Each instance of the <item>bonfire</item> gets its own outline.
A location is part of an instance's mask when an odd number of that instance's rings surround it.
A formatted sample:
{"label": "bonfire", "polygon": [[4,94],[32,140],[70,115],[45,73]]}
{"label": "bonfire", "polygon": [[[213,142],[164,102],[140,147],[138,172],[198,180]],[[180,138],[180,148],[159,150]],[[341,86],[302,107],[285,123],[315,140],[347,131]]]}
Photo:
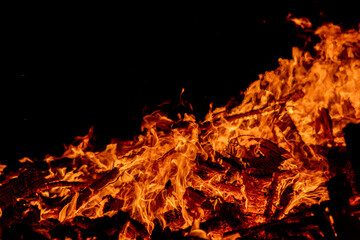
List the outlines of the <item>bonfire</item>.
{"label": "bonfire", "polygon": [[[102,151],[94,151],[92,144],[93,128],[85,136],[76,138],[73,144],[69,145],[61,156],[47,156],[44,160],[20,159],[21,166],[17,172],[6,171],[5,164],[0,167],[3,178],[0,187],[0,209],[1,233],[4,238],[21,229],[17,236],[31,235],[38,239],[290,239],[333,239],[345,232],[340,223],[341,219],[351,219],[355,228],[360,226],[359,214],[360,196],[357,192],[350,160],[346,157],[346,146],[343,129],[350,123],[360,123],[360,31],[354,29],[342,30],[339,26],[329,23],[314,30],[307,18],[289,18],[309,33],[316,35],[321,39],[311,53],[296,47],[292,51],[293,59],[279,59],[279,68],[259,75],[259,79],[251,84],[244,93],[242,102],[236,106],[232,104],[210,110],[203,121],[190,114],[179,114],[178,119],[171,119],[164,113],[158,110],[144,117],[141,127],[142,134],[131,140],[114,140]],[[340,183],[344,200],[342,205],[336,205],[331,187]]]}

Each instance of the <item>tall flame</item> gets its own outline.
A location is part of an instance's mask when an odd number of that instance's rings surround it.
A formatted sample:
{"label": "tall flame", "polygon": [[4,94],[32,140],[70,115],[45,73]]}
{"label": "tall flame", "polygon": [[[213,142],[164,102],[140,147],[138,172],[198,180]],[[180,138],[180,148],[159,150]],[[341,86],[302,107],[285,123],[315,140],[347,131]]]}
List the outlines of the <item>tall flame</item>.
{"label": "tall flame", "polygon": [[[55,218],[62,222],[73,222],[77,216],[96,218],[104,216],[114,216],[120,210],[143,225],[149,234],[153,231],[156,218],[163,228],[168,227],[172,230],[191,228],[189,235],[216,239],[221,237],[224,232],[234,230],[231,224],[225,224],[206,233],[199,229],[200,222],[206,222],[218,208],[226,208],[226,203],[234,204],[242,215],[246,215],[248,220],[242,223],[242,227],[249,227],[265,222],[270,218],[280,219],[301,207],[319,203],[329,198],[325,184],[333,174],[323,151],[332,147],[344,147],[345,143],[342,130],[348,123],[360,123],[360,32],[352,29],[345,31],[333,24],[327,24],[320,27],[314,32],[322,40],[314,46],[316,55],[294,47],[292,53],[293,59],[279,59],[279,66],[276,70],[266,72],[248,87],[241,104],[229,110],[224,107],[210,110],[204,121],[198,122],[192,114],[184,114],[178,122],[157,111],[145,117],[141,127],[144,133],[132,141],[115,141],[102,152],[91,152],[89,146],[92,130],[84,137],[77,139],[80,143],[68,146],[62,157],[49,156],[45,160],[50,164],[50,173],[46,178],[78,185],[81,190],[75,192],[67,186],[49,185],[31,201],[41,210],[41,220]],[[119,238],[134,238],[134,231],[128,223],[122,229]],[[61,197],[63,205],[49,206],[44,199]],[[304,27],[311,27],[310,21],[303,19],[292,20]],[[269,202],[271,192],[272,206]]]}

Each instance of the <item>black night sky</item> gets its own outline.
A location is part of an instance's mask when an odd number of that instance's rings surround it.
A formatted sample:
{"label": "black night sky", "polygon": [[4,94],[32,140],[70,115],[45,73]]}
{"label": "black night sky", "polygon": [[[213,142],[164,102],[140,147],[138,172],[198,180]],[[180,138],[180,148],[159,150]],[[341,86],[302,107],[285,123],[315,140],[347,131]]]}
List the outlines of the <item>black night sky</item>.
{"label": "black night sky", "polygon": [[232,97],[237,97],[259,74],[277,68],[277,58],[291,58],[291,46],[301,46],[303,39],[298,37],[298,29],[291,23],[286,21],[286,16],[290,13],[295,17],[308,17],[316,27],[325,22],[333,22],[344,27],[356,27],[360,21],[357,8],[345,2],[317,1],[295,3],[277,4],[272,1],[263,2],[255,1],[251,3],[241,2],[232,5],[200,3],[196,4],[135,4],[131,6],[111,5],[85,5],[17,6],[7,20],[13,69],[9,77],[3,79],[2,98],[2,117],[4,121],[1,138],[6,141],[0,161],[8,162],[26,156],[33,158],[42,158],[46,153],[60,155],[63,150],[63,144],[69,144],[75,136],[84,135],[93,124],[99,144],[109,142],[111,138],[130,138],[140,133],[140,124],[143,116],[155,110],[157,105],[165,101],[170,101],[169,114],[188,110],[177,107],[181,90],[185,88],[183,99],[190,102],[198,119],[202,119],[208,110],[211,101],[215,107],[224,105]]}

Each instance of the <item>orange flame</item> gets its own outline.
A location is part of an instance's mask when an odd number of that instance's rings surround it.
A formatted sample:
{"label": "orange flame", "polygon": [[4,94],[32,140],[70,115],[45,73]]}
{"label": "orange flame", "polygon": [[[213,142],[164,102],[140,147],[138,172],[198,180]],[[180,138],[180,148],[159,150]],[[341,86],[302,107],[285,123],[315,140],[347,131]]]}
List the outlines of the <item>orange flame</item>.
{"label": "orange flame", "polygon": [[[85,137],[76,139],[81,143],[68,146],[62,157],[49,156],[45,159],[50,165],[68,159],[67,165],[50,168],[50,175],[46,178],[73,184],[84,183],[86,187],[79,187],[81,191],[74,191],[67,186],[51,186],[41,191],[33,202],[41,211],[41,220],[55,218],[62,222],[72,222],[76,216],[95,218],[115,215],[118,210],[128,213],[130,217],[144,225],[148,233],[152,233],[155,218],[159,220],[161,226],[176,230],[190,227],[189,236],[217,239],[225,232],[233,230],[230,224],[206,233],[200,229],[200,222],[210,220],[212,211],[224,207],[225,202],[236,204],[243,214],[249,215],[249,221],[242,224],[247,227],[266,222],[269,217],[280,219],[304,205],[309,206],[329,199],[325,184],[332,175],[327,158],[322,155],[322,148],[344,147],[345,143],[342,130],[348,123],[360,123],[360,32],[355,30],[342,31],[340,27],[332,24],[326,24],[313,32],[322,39],[315,46],[316,56],[293,47],[293,59],[279,59],[279,67],[273,71],[266,72],[248,87],[242,103],[229,111],[224,107],[210,110],[204,121],[198,122],[192,114],[184,114],[178,122],[168,118],[165,114],[158,112],[145,116],[141,128],[144,133],[135,140],[109,144],[103,152],[93,152],[89,150],[89,141],[92,135],[92,128]],[[44,198],[63,198],[64,205],[60,207],[46,206]],[[131,227],[128,222],[118,238],[133,238]],[[298,19],[289,19],[304,28],[311,28],[310,20],[304,18]],[[274,205],[269,204],[269,193]],[[0,164],[0,174],[3,168]],[[118,204],[111,205],[111,201]]]}

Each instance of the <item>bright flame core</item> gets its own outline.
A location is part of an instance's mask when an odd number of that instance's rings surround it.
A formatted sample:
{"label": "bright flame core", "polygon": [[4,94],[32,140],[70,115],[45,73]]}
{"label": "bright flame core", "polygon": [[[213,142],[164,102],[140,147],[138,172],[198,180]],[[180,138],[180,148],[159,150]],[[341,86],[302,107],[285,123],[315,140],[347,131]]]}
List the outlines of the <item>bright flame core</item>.
{"label": "bright flame core", "polygon": [[[145,116],[142,126],[143,133],[136,140],[109,144],[103,152],[91,152],[88,147],[92,129],[87,136],[76,139],[82,143],[69,146],[61,158],[49,156],[45,160],[52,166],[46,179],[75,184],[85,183],[79,192],[68,186],[50,186],[38,193],[36,199],[30,199],[41,211],[41,220],[55,218],[62,222],[72,222],[76,216],[96,218],[106,215],[111,217],[120,210],[145,226],[147,232],[151,233],[154,227],[154,220],[158,219],[162,227],[178,230],[193,226],[190,234],[200,230],[195,227],[199,222],[206,222],[218,208],[223,208],[227,202],[238,206],[240,214],[247,215],[249,220],[242,225],[249,227],[265,222],[271,218],[280,219],[304,205],[309,206],[329,199],[325,184],[333,174],[330,170],[328,161],[323,153],[325,149],[345,146],[342,130],[348,123],[360,123],[360,32],[355,30],[342,31],[341,27],[327,23],[314,32],[322,40],[315,46],[316,56],[293,47],[293,59],[279,59],[279,66],[276,70],[267,72],[249,86],[240,105],[230,110],[223,107],[209,112],[203,122],[196,122],[194,115],[186,114],[179,121],[175,121],[158,112]],[[219,238],[224,232],[234,230],[230,223],[208,232],[206,237]],[[47,205],[45,199],[54,198],[62,197],[62,204],[55,207]],[[132,238],[128,223],[122,230],[120,238]],[[68,161],[67,165],[54,167],[58,161]]]}

